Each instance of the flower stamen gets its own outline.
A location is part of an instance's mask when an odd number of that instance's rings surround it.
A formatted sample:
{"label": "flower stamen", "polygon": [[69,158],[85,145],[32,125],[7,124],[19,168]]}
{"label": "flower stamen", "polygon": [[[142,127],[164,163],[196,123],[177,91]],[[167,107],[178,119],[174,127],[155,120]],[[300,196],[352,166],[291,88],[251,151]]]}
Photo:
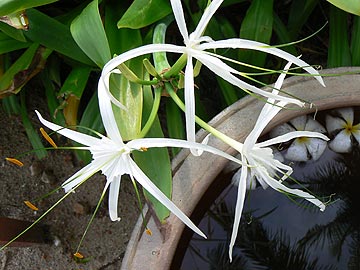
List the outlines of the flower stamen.
{"label": "flower stamen", "polygon": [[42,135],[50,144],[51,145],[56,149],[59,147],[56,144],[47,133],[41,126],[40,131]]}
{"label": "flower stamen", "polygon": [[85,258],[84,257],[80,252],[77,252],[72,255],[75,257],[81,259]]}
{"label": "flower stamen", "polygon": [[38,211],[39,210],[38,207],[37,207],[29,201],[25,200],[27,201],[24,201],[25,205],[27,206],[31,209],[35,211]]}
{"label": "flower stamen", "polygon": [[18,159],[12,158],[7,158],[9,157],[5,158],[7,161],[12,163],[20,167],[22,167],[24,164],[20,161]]}

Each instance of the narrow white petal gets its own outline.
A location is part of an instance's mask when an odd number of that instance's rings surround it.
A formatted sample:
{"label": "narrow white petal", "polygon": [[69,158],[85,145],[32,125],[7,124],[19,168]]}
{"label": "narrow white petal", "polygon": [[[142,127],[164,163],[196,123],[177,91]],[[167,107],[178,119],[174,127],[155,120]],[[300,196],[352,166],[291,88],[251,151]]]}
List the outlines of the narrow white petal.
{"label": "narrow white petal", "polygon": [[329,138],[323,134],[317,132],[305,131],[293,131],[276,137],[263,142],[257,143],[256,146],[259,147],[265,147],[276,144],[289,141],[296,138],[302,137],[319,138],[324,140],[328,142]]}
{"label": "narrow white petal", "polygon": [[193,57],[197,59],[210,69],[214,73],[230,83],[244,90],[245,91],[249,91],[254,93],[268,98],[272,98],[275,100],[284,101],[284,102],[296,104],[303,107],[303,102],[293,98],[281,96],[261,89],[247,83],[241,80],[229,72],[226,64],[217,58],[207,54],[201,53],[197,53],[192,55]]}
{"label": "narrow white petal", "polygon": [[[103,124],[107,133],[107,136],[112,140],[116,142],[116,143],[123,144],[122,138],[115,119],[114,113],[112,107],[112,103],[110,97],[106,92],[106,88],[104,84],[104,81],[100,79],[98,89],[98,94],[99,106]],[[109,80],[109,74],[105,76],[105,80]]]}
{"label": "narrow white petal", "polygon": [[324,211],[325,207],[324,203],[319,200],[312,195],[308,193],[298,189],[293,189],[289,188],[282,184],[278,181],[263,174],[262,175],[266,180],[270,187],[278,191],[283,191],[290,194],[294,195],[300,198],[303,198],[308,201],[319,207],[320,211]]}
{"label": "narrow white petal", "polygon": [[200,38],[200,36],[202,36],[210,20],[215,13],[223,2],[223,0],[213,0],[210,4],[205,10],[194,32],[191,34],[191,38],[196,39]]}
{"label": "narrow white petal", "polygon": [[110,219],[113,221],[120,221],[120,217],[118,215],[118,207],[119,193],[121,180],[121,176],[117,176],[110,182],[109,197],[108,203],[109,205],[109,211]]}
{"label": "narrow white petal", "polygon": [[296,139],[290,146],[287,150],[286,154],[284,155],[286,159],[293,161],[305,161],[309,160],[308,156],[308,152],[306,147],[304,143],[298,142]]}
{"label": "narrow white petal", "polygon": [[[195,142],[195,109],[194,78],[193,69],[192,58],[189,54],[187,57],[187,62],[185,72],[185,85],[184,89],[185,103],[185,114],[186,126],[187,140],[191,142]],[[191,150],[191,151],[193,155],[197,155],[196,151]]]}
{"label": "narrow white petal", "polygon": [[[235,211],[234,221],[233,225],[231,238],[229,246],[229,251],[230,263],[232,260],[233,246],[234,246],[237,236],[239,227],[245,199],[246,189],[247,170],[248,170],[247,166],[241,166],[241,171],[238,189],[237,195],[237,199]],[[242,158],[242,161],[245,162],[245,158]]]}
{"label": "narrow white petal", "polygon": [[106,64],[103,68],[101,76],[102,76],[109,73],[113,70],[117,68],[117,66],[133,58],[140,56],[157,52],[163,52],[182,53],[180,54],[185,53],[186,48],[184,46],[180,46],[169,44],[148,44],[150,45],[146,45],[139,47],[133,49],[125,52],[115,57],[106,63]]}
{"label": "narrow white petal", "polygon": [[326,119],[325,117],[326,123],[326,127],[328,132],[331,133],[337,130],[342,129],[343,129],[346,124],[344,120],[338,117],[334,117],[330,115],[326,115]]}
{"label": "narrow white petal", "polygon": [[[236,163],[241,164],[241,161],[235,157],[208,145],[200,143],[186,141],[182,140],[166,138],[143,138],[141,139],[136,139],[131,141],[127,143],[127,146],[132,149],[141,149],[142,147],[146,148],[163,147],[176,147],[190,149],[196,149],[204,151],[218,155],[223,157]],[[241,143],[238,143],[240,149],[241,147]]]}
{"label": "narrow white petal", "polygon": [[166,207],[175,215],[186,225],[196,233],[206,239],[206,235],[187,217],[171,200],[164,195],[140,169],[133,160],[130,159],[129,161],[131,168],[132,174],[137,181],[153,196]]}
{"label": "narrow white petal", "polygon": [[188,44],[189,40],[188,30],[187,29],[183,11],[181,0],[170,0],[174,16],[180,32],[184,40],[184,44]]}
{"label": "narrow white petal", "polygon": [[347,131],[343,130],[335,136],[335,137],[329,144],[330,149],[338,153],[347,153],[351,151],[351,146],[352,146],[351,142],[351,138],[349,133]]}
{"label": "narrow white petal", "polygon": [[306,143],[306,146],[313,160],[315,161],[319,159],[325,150],[327,145],[327,142],[323,140],[316,138],[310,138],[308,143]]}
{"label": "narrow white petal", "polygon": [[63,189],[64,187],[65,192],[69,192],[70,190],[76,186],[89,178],[93,175],[100,170],[101,164],[94,160],[92,162],[81,169],[65,181],[62,185]]}
{"label": "narrow white petal", "polygon": [[293,119],[289,121],[294,127],[297,131],[305,131],[305,127],[307,120],[307,115],[302,115],[304,116],[300,116]]}
{"label": "narrow white petal", "polygon": [[324,86],[325,86],[322,78],[318,72],[312,67],[302,60],[284,51],[277,48],[272,48],[268,45],[263,43],[250,40],[235,38],[223,40],[206,43],[200,45],[198,49],[208,50],[206,49],[229,48],[251,49],[271,54],[277,56],[302,68],[306,71],[311,74]]}
{"label": "narrow white petal", "polygon": [[37,110],[35,110],[36,113],[41,123],[50,129],[64,136],[81,144],[88,146],[90,146],[99,142],[101,140],[100,139],[69,129],[60,126],[45,120]]}

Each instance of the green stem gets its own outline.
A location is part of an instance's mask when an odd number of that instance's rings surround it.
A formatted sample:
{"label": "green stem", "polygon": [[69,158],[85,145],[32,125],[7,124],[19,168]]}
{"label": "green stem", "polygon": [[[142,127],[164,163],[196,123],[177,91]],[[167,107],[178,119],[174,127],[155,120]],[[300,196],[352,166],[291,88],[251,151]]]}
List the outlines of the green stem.
{"label": "green stem", "polygon": [[183,68],[185,67],[187,60],[187,55],[185,54],[183,54],[175,63],[171,68],[169,71],[165,72],[166,73],[162,76],[166,79],[169,79],[174,76],[178,75]]}
{"label": "green stem", "polygon": [[162,89],[160,87],[156,87],[154,91],[156,93],[154,93],[155,95],[152,108],[149,116],[146,123],[143,128],[139,134],[139,138],[141,138],[145,137],[148,132],[153,124],[153,123],[157,116],[158,110],[160,105],[161,93]]}
{"label": "green stem", "polygon": [[[195,114],[195,122],[204,129],[216,137],[235,149],[241,153],[242,149],[243,144],[229,137],[223,133],[214,128],[197,116]],[[175,92],[171,84],[169,83],[165,83],[165,87],[167,92],[181,110],[185,112],[185,105]]]}

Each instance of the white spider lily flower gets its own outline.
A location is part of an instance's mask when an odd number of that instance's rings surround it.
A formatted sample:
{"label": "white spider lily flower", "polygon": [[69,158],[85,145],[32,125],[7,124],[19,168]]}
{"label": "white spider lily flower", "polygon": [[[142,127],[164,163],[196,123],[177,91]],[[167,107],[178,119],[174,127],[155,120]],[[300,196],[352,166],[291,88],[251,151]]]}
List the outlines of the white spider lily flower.
{"label": "white spider lily flower", "polygon": [[[310,159],[315,161],[319,159],[325,150],[327,145],[327,142],[319,138],[299,137],[294,140],[286,151],[284,157],[289,160],[294,161],[306,161]],[[309,116],[304,115],[295,118],[291,120],[287,123],[285,123],[276,127],[270,131],[270,137],[275,137],[294,131],[310,131],[322,133],[326,133],[326,130],[320,123]]]}
{"label": "white spider lily flower", "polygon": [[[317,71],[305,62],[286,52],[263,43],[237,38],[215,41],[210,37],[203,35],[210,20],[224,0],[213,0],[205,10],[195,30],[189,36],[184,16],[182,5],[180,0],[170,0],[176,22],[184,41],[184,46],[180,46],[169,44],[152,44],[139,47],[124,53],[112,59],[104,66],[101,77],[108,90],[109,86],[109,78],[107,75],[112,72],[118,72],[117,67],[121,64],[133,58],[151,53],[162,52],[167,52],[183,54],[187,55],[187,61],[185,69],[184,96],[185,94],[185,113],[187,140],[195,142],[195,109],[194,86],[194,73],[193,58],[199,61],[217,75],[232,84],[242,89],[277,101],[279,100],[303,106],[304,103],[296,99],[268,92],[245,82],[237,77],[242,75],[242,73],[234,69],[222,61],[223,57],[207,50],[213,51],[221,48],[244,49],[250,49],[260,51],[271,54],[284,59],[295,64],[314,76],[324,86],[322,78]],[[111,94],[109,90],[107,91],[113,103],[120,107],[124,107]],[[197,154],[194,150],[192,154]]]}
{"label": "white spider lily flower", "polygon": [[326,115],[326,127],[330,135],[337,132],[333,140],[330,141],[329,146],[333,151],[340,153],[346,153],[350,152],[353,144],[354,139],[359,145],[360,141],[360,123],[355,125],[354,124],[354,111],[352,107],[348,108],[344,108],[335,110],[333,112],[336,116]]}
{"label": "white spider lily flower", "polygon": [[84,134],[70,129],[64,128],[48,121],[43,118],[37,110],[36,112],[41,123],[50,129],[85,146],[78,149],[89,150],[93,158],[90,164],[81,169],[64,182],[62,185],[66,192],[72,191],[79,185],[96,173],[100,171],[105,175],[107,180],[103,191],[109,189],[109,214],[112,221],[120,220],[117,212],[118,200],[121,178],[122,175],[127,174],[138,182],[144,188],[196,233],[206,238],[205,234],[195,226],[191,220],[168,198],[164,195],[142,171],[131,157],[131,152],[156,147],[171,147],[192,148],[201,151],[205,151],[216,154],[233,161],[239,163],[240,161],[232,156],[207,145],[180,140],[163,138],[149,138],[137,139],[124,143],[119,131],[112,108],[111,101],[105,93],[105,87],[99,87],[98,99],[102,120],[108,136],[104,136],[98,133],[99,138]]}
{"label": "white spider lily flower", "polygon": [[[265,188],[269,186],[277,191],[303,198],[317,206],[322,212],[325,208],[325,204],[312,195],[299,189],[293,189],[289,188],[282,183],[285,179],[289,177],[293,171],[291,167],[282,163],[278,160],[274,158],[274,154],[270,146],[276,144],[289,141],[295,138],[304,137],[316,137],[325,140],[329,139],[321,133],[305,131],[294,131],[263,142],[257,143],[256,142],[266,126],[281,109],[289,103],[286,101],[281,101],[277,102],[270,98],[262,109],[253,129],[244,141],[244,144],[239,143],[231,145],[240,152],[242,164],[241,171],[238,175],[240,177],[237,196],[237,201],[235,211],[235,215],[229,249],[229,256],[231,262],[233,247],[236,240],[242,212],[245,198],[248,174],[251,178],[255,178]],[[274,86],[273,94],[277,95],[285,77],[285,73],[281,73]],[[284,70],[286,72],[290,67],[291,63],[288,63]]]}

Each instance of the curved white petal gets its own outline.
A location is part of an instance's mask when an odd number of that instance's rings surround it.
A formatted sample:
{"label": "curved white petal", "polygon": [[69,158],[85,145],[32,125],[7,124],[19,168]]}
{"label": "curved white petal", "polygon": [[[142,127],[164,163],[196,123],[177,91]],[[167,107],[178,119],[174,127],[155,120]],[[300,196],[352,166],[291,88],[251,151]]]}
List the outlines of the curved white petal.
{"label": "curved white petal", "polygon": [[189,43],[189,37],[184,16],[181,0],[170,0],[174,16],[180,32],[184,40],[184,43],[187,44]]}
{"label": "curved white petal", "polygon": [[310,117],[308,117],[305,127],[305,130],[310,131],[324,133],[326,132],[326,129],[317,121]]}
{"label": "curved white petal", "polygon": [[316,138],[310,138],[308,142],[306,145],[307,149],[311,156],[314,161],[318,160],[324,152],[326,148],[327,144],[327,142],[323,140]]}
{"label": "curved white petal", "polygon": [[133,160],[129,159],[129,163],[131,167],[132,174],[137,181],[153,196],[166,207],[175,215],[186,225],[196,233],[206,239],[206,235],[187,217],[171,200],[164,195],[140,169]]}
{"label": "curved white petal", "polygon": [[164,138],[143,138],[141,139],[136,139],[131,141],[126,144],[129,148],[134,149],[148,148],[161,147],[176,147],[190,149],[195,149],[204,151],[221,156],[236,163],[241,164],[241,161],[235,157],[215,148],[205,144],[176,139]]}
{"label": "curved white petal", "polygon": [[[187,62],[185,72],[185,84],[184,88],[185,104],[185,114],[186,126],[187,140],[191,142],[195,142],[195,107],[194,84],[194,78],[193,69],[192,58],[189,54],[187,57]],[[191,152],[196,155],[195,151]]]}
{"label": "curved white petal", "polygon": [[[242,214],[246,191],[247,171],[248,170],[247,166],[242,166],[241,169],[240,177],[237,195],[237,200],[236,204],[234,220],[229,248],[229,252],[230,262],[232,261],[232,257],[233,247],[235,243],[237,236],[240,223],[241,216]],[[242,158],[242,162],[245,163],[245,160],[243,156]]]}
{"label": "curved white petal", "polygon": [[351,138],[349,133],[344,130],[343,130],[335,136],[335,137],[329,144],[330,149],[338,153],[347,153],[351,151],[351,146],[352,146],[351,142]]}
{"label": "curved white petal", "polygon": [[302,115],[304,116],[300,116],[290,120],[289,122],[292,124],[297,131],[302,131],[306,130],[305,128],[307,120],[307,115]]}
{"label": "curved white petal", "polygon": [[326,127],[328,132],[331,133],[337,130],[342,129],[343,129],[346,124],[346,122],[342,119],[338,117],[334,117],[330,115],[326,115],[325,119],[326,121]]}
{"label": "curved white petal", "polygon": [[[256,94],[261,95],[268,98],[272,98],[275,100],[283,101],[288,103],[292,103],[301,106],[303,106],[304,103],[296,99],[288,97],[282,96],[263,90],[245,82],[241,80],[232,74],[229,70],[229,66],[219,59],[211,55],[203,53],[193,53],[192,56],[197,59],[201,62],[213,72],[218,76],[219,76],[230,83],[246,91],[250,91]],[[240,73],[236,71],[237,75]]]}
{"label": "curved white petal", "polygon": [[[100,79],[99,82],[98,91],[98,95],[99,107],[103,124],[107,133],[107,136],[112,140],[118,143],[119,144],[123,144],[123,142],[119,129],[117,125],[112,107],[112,103],[110,97],[107,93],[107,89],[105,85],[103,80]],[[109,78],[110,74],[107,74],[105,79],[109,81]]]}
{"label": "curved white petal", "polygon": [[118,215],[118,203],[120,186],[121,180],[121,176],[117,176],[110,182],[109,197],[108,203],[109,205],[109,215],[111,220],[114,221],[120,221],[120,217]]}
{"label": "curved white petal", "polygon": [[92,162],[81,169],[74,174],[69,178],[63,182],[62,187],[64,188],[65,192],[68,192],[74,188],[74,187],[83,182],[99,171],[100,171],[101,167],[101,163],[95,160],[92,161]]}
{"label": "curved white petal", "polygon": [[308,131],[293,131],[276,137],[256,144],[257,147],[265,147],[276,144],[289,141],[296,138],[302,137],[319,138],[328,141],[329,139],[327,136],[321,133]]}
{"label": "curved white petal", "polygon": [[223,2],[223,0],[213,0],[210,4],[205,10],[195,30],[190,36],[190,38],[195,40],[200,38],[203,34],[210,20],[215,13]]}
{"label": "curved white petal", "polygon": [[101,140],[100,139],[69,129],[63,127],[50,122],[44,119],[41,115],[36,109],[35,111],[41,123],[50,129],[64,136],[81,144],[88,146],[90,146],[99,142]]}
{"label": "curved white petal", "polygon": [[230,48],[251,49],[271,54],[293,63],[298,66],[302,68],[309,73],[313,75],[315,79],[317,79],[324,87],[325,85],[322,78],[318,72],[312,67],[302,60],[284,51],[277,48],[273,48],[266,44],[259,42],[243,39],[235,38],[231,38],[233,39],[229,39],[223,40],[210,42],[199,45],[199,49],[205,50],[209,49]]}
{"label": "curved white petal", "polygon": [[266,175],[262,174],[262,172],[259,173],[261,173],[263,178],[264,178],[271,188],[275,189],[274,190],[286,192],[286,193],[294,195],[300,198],[303,198],[308,201],[319,207],[320,211],[324,211],[326,206],[325,207],[324,203],[319,200],[312,195],[308,193],[298,189],[292,189],[287,187],[274,179],[269,177]]}

